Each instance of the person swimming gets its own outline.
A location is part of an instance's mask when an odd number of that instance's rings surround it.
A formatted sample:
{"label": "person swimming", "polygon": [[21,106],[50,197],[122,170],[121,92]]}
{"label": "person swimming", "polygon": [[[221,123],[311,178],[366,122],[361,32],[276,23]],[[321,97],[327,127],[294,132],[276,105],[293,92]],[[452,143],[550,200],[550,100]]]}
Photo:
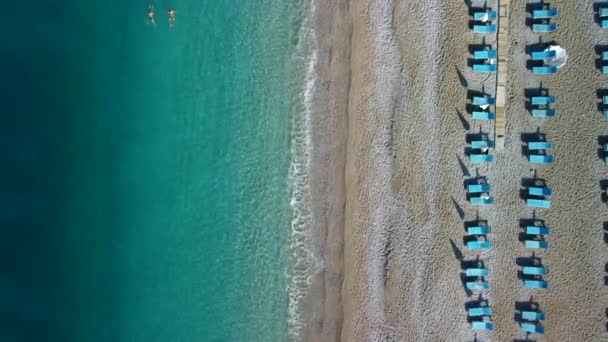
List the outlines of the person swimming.
{"label": "person swimming", "polygon": [[148,11],[148,22],[155,24],[154,15],[154,10],[153,5],[150,5]]}
{"label": "person swimming", "polygon": [[175,11],[173,9],[169,9],[168,13],[169,17],[169,22],[171,26],[175,23]]}

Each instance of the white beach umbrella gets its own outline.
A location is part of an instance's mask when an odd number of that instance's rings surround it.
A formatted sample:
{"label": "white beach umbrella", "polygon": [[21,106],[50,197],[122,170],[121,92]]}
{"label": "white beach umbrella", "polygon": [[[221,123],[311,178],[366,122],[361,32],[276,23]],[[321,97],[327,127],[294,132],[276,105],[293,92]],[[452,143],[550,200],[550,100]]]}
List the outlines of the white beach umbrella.
{"label": "white beach umbrella", "polygon": [[555,57],[548,58],[544,61],[546,65],[553,66],[560,68],[565,65],[568,57],[566,51],[558,45],[552,45],[548,47],[545,51],[555,51]]}
{"label": "white beach umbrella", "polygon": [[484,14],[481,19],[482,22],[485,23],[489,20],[489,13],[487,12],[485,13]]}

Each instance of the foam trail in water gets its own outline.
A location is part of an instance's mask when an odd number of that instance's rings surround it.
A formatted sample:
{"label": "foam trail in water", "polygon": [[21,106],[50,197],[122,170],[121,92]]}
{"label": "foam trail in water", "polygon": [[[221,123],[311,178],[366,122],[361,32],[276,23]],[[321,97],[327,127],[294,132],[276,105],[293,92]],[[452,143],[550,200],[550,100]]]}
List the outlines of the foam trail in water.
{"label": "foam trail in water", "polygon": [[311,118],[313,110],[313,102],[317,84],[316,69],[318,61],[318,49],[316,32],[313,27],[313,19],[316,13],[316,2],[312,1],[306,17],[299,33],[300,37],[297,52],[298,57],[296,62],[305,67],[304,74],[304,83],[298,99],[302,103],[295,108],[302,108],[293,114],[293,119],[291,145],[291,158],[289,174],[289,181],[291,185],[291,197],[290,206],[292,211],[290,248],[292,257],[292,265],[290,269],[288,291],[289,298],[288,311],[288,335],[290,340],[298,340],[305,323],[301,312],[302,308],[302,302],[308,294],[311,284],[312,276],[320,263],[315,256],[312,249],[313,245],[311,234],[313,220],[311,208],[310,176],[312,142],[311,133]]}

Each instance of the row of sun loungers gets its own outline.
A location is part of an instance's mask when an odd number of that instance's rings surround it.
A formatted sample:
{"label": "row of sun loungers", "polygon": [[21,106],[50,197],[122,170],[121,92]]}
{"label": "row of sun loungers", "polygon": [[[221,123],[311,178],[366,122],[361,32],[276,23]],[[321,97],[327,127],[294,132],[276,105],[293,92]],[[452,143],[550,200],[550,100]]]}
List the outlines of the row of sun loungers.
{"label": "row of sun loungers", "polygon": [[[492,248],[492,243],[488,239],[491,229],[485,224],[480,222],[477,224],[466,228],[465,244],[467,249],[474,251],[488,250]],[[498,50],[492,47],[473,51],[471,70],[475,73],[496,73],[497,67]],[[484,134],[480,134],[479,138],[469,141],[470,146],[467,153],[471,163],[488,163],[493,161],[493,156],[490,152],[494,147],[494,143]],[[470,101],[471,106],[470,113],[473,120],[484,122],[495,120],[496,116],[491,107],[495,105],[495,98],[491,96],[471,96]],[[490,9],[473,12],[473,19],[472,29],[475,34],[497,34],[496,20],[498,19],[498,12]],[[466,278],[465,288],[470,291],[484,291],[490,289],[490,284],[487,278],[490,272],[480,264],[476,267],[464,269]],[[471,324],[471,329],[475,331],[485,330],[494,331],[494,325],[491,320],[492,310],[490,306],[480,306],[467,309],[467,313]],[[466,189],[470,204],[474,206],[485,206],[493,204],[493,199],[489,194],[492,188],[490,184],[482,182],[475,184],[469,184]]]}

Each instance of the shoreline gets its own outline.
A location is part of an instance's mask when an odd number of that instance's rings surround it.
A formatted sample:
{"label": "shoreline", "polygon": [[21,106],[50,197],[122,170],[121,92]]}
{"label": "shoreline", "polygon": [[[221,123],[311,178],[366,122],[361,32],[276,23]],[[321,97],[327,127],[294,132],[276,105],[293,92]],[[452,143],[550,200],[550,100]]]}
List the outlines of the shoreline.
{"label": "shoreline", "polygon": [[317,3],[316,15],[313,20],[313,25],[317,32],[316,43],[318,48],[317,63],[315,68],[316,82],[311,119],[311,136],[312,146],[310,158],[310,188],[312,223],[311,227],[313,255],[320,265],[310,276],[311,285],[303,310],[306,323],[301,338],[306,341],[340,341],[343,321],[342,305],[344,209],[345,201],[345,160],[346,154],[348,93],[350,86],[350,16],[346,0],[341,0],[334,3],[321,1]]}

